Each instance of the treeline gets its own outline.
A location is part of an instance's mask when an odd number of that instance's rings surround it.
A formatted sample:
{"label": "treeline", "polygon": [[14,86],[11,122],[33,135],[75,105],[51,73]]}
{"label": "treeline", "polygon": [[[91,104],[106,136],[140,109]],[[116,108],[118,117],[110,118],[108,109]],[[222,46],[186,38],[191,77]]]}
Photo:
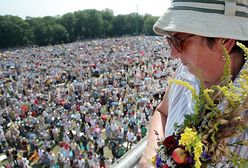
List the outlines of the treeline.
{"label": "treeline", "polygon": [[136,13],[132,13],[127,15],[120,15],[114,16],[113,11],[109,9],[107,9],[100,11],[93,9],[87,9],[89,10],[77,11],[73,13],[68,13],[62,16],[58,16],[54,17],[50,16],[42,17],[28,17],[24,20],[17,16],[13,16],[9,15],[1,16],[0,14],[0,48],[18,47],[22,46],[33,45],[46,45],[73,42],[77,40],[111,37],[116,37],[126,35],[138,35],[142,34],[147,35],[154,35],[152,28],[153,25],[158,18],[150,15],[140,15]]}

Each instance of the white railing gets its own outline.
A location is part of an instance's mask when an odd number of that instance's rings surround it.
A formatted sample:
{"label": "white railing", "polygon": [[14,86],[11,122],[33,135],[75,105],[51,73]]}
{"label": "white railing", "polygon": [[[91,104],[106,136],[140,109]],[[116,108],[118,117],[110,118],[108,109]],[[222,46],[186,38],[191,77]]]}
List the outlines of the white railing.
{"label": "white railing", "polygon": [[138,166],[138,164],[143,152],[145,149],[147,142],[147,136],[146,136],[141,140],[131,149],[121,157],[121,158],[116,161],[117,162],[110,167],[112,168],[134,168]]}

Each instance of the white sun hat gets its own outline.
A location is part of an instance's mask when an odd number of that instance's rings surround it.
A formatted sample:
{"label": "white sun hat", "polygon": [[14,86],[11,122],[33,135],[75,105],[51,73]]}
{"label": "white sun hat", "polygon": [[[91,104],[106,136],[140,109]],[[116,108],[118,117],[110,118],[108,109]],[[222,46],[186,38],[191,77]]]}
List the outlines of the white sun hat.
{"label": "white sun hat", "polygon": [[153,27],[154,32],[160,35],[169,35],[169,32],[183,32],[209,37],[216,37],[234,39],[244,41],[248,41],[248,0],[172,0],[171,6],[167,9],[166,13],[157,20]]}

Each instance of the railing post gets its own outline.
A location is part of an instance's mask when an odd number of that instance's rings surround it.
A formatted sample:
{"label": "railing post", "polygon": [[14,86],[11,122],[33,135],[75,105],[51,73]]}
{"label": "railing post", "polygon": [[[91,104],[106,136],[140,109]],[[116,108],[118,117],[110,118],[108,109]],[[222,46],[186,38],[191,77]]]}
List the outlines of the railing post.
{"label": "railing post", "polygon": [[133,168],[137,166],[141,157],[143,152],[145,149],[147,142],[147,134],[143,139],[138,142],[135,146],[121,157],[116,163],[111,166],[111,168]]}

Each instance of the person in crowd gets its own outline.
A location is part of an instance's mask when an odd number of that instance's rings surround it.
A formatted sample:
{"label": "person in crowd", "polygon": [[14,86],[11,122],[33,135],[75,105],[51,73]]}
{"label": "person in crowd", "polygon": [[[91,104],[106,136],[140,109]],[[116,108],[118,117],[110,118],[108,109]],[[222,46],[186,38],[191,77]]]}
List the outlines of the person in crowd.
{"label": "person in crowd", "polygon": [[134,141],[135,143],[136,138],[131,128],[130,127],[127,133],[127,146],[126,150],[128,150],[132,148]]}

